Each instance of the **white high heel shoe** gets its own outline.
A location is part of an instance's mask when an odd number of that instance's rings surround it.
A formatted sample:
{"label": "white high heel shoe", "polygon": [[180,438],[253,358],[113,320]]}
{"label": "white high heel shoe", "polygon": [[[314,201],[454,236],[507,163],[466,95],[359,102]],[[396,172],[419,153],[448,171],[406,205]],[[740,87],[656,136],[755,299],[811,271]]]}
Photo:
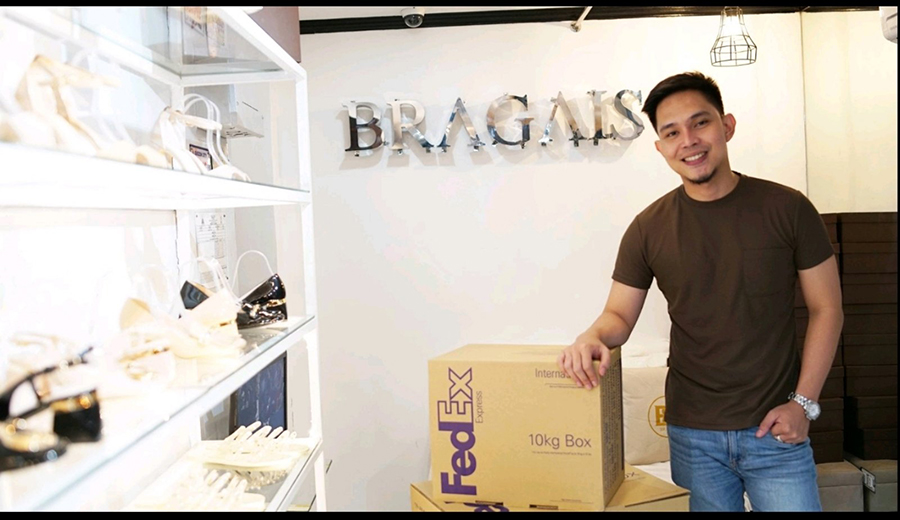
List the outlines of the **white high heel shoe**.
{"label": "white high heel shoe", "polygon": [[176,307],[177,298],[168,277],[166,276],[166,297],[157,298],[153,291],[144,290],[144,298],[157,300],[152,307],[139,298],[130,298],[124,305],[120,320],[122,331],[131,331],[132,337],[142,338],[143,342],[138,344],[139,348],[158,348],[163,345],[172,355],[182,359],[225,360],[235,359],[241,355],[246,342],[238,333],[236,323],[237,306],[228,293],[220,292],[190,311],[182,311],[179,319],[167,313]]}
{"label": "white high heel shoe", "polygon": [[198,343],[198,349],[184,349],[179,355],[190,358],[229,357],[239,357],[246,342],[237,329],[237,313],[240,308],[238,298],[231,290],[220,264],[214,258],[200,257],[194,261],[199,265],[206,265],[211,271],[214,280],[215,290],[204,289],[206,298],[190,310],[186,309],[179,320],[183,329]]}
{"label": "white high heel shoe", "polygon": [[[73,76],[67,75],[62,77],[59,93],[62,103],[60,112],[70,123],[88,136],[98,149],[98,156],[111,159],[163,168],[168,168],[168,160],[165,154],[146,144],[138,145],[131,138],[112,108],[109,96],[109,82],[92,82],[85,85],[72,84],[68,78]],[[70,65],[75,67],[86,66],[85,72],[96,78],[101,77],[97,71],[99,58],[95,52],[87,48],[78,52],[72,59]],[[90,109],[86,109],[77,100],[72,89],[83,86],[91,89]],[[121,70],[113,63],[109,63],[116,71]],[[83,122],[91,121],[93,126]],[[112,124],[107,120],[112,118]]]}
{"label": "white high heel shoe", "polygon": [[191,93],[184,96],[185,108],[185,113],[194,105],[201,103],[206,107],[206,117],[213,120],[217,125],[214,130],[206,130],[206,143],[214,162],[214,168],[206,172],[206,174],[224,178],[234,179],[249,182],[251,178],[229,161],[221,146],[221,132],[220,113],[217,105],[209,99],[199,94]]}
{"label": "white high heel shoe", "polygon": [[0,94],[0,140],[7,142],[52,149],[57,145],[56,135],[52,127],[46,123],[43,118],[32,112],[23,110],[11,100]]}
{"label": "white high heel shoe", "polygon": [[185,147],[187,126],[198,128],[209,131],[213,131],[222,126],[214,121],[185,114],[168,106],[163,110],[158,118],[155,126],[153,140],[156,147],[173,159],[173,167],[182,171],[199,174],[207,174],[210,170],[203,161]]}
{"label": "white high heel shoe", "polygon": [[32,113],[41,119],[43,123],[51,128],[54,134],[55,142],[54,147],[62,151],[84,155],[93,156],[97,154],[97,147],[81,132],[72,126],[64,117],[60,116],[54,86],[60,73],[58,62],[41,55],[37,55],[21,78],[16,94],[16,100],[23,109]]}

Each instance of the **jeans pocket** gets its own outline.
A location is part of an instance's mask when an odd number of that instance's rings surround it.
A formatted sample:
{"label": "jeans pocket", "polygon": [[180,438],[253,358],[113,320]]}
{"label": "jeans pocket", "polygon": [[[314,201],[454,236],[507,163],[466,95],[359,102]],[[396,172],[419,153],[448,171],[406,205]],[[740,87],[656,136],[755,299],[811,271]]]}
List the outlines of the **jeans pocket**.
{"label": "jeans pocket", "polygon": [[778,440],[770,431],[762,438],[768,441],[768,444],[772,445],[776,448],[782,450],[800,447],[810,444],[809,436],[805,440],[798,443],[791,443]]}

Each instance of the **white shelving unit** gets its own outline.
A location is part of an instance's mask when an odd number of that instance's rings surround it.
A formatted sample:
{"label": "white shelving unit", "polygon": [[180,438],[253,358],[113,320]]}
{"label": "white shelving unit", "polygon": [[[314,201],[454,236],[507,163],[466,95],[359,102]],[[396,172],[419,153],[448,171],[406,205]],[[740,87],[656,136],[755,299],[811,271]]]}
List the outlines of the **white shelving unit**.
{"label": "white shelving unit", "polygon": [[[287,293],[291,311],[289,321],[242,332],[248,344],[241,359],[198,374],[193,384],[170,388],[159,394],[106,402],[101,394],[104,429],[100,442],[72,444],[60,459],[0,473],[0,510],[115,509],[126,507],[153,481],[165,476],[200,439],[200,419],[271,363],[286,354],[288,366],[287,429],[300,433],[313,448],[280,483],[267,487],[266,510],[288,510],[299,489],[308,489],[313,478],[317,510],[325,510],[325,462],[321,423],[312,205],[305,71],[239,7],[205,8],[223,23],[234,47],[251,59],[223,59],[200,63],[176,60],[154,48],[142,47],[115,33],[115,26],[107,32],[83,23],[92,8],[0,8],[0,22],[25,28],[68,47],[88,48],[130,72],[168,86],[171,106],[178,107],[187,87],[278,82],[282,87],[271,91],[294,96],[278,106],[296,106],[296,158],[278,171],[286,186],[231,180],[0,142],[0,211],[56,209],[117,212],[170,212],[175,230],[169,235],[174,242],[161,248],[169,264],[179,265],[194,254],[190,224],[190,211],[277,207],[297,208],[300,222],[284,223],[287,229],[300,230],[302,236],[288,237],[302,243],[302,258],[278,257],[275,261],[295,278],[293,286],[302,286],[302,294]],[[137,11],[138,18],[162,17],[173,26],[159,29],[179,44],[180,8],[152,8],[156,11]],[[302,395],[308,395],[308,403],[292,397],[291,373],[304,372]],[[0,273],[0,283],[17,283],[15,272]],[[307,417],[309,424],[293,425],[294,417]],[[0,57],[0,67],[4,67],[4,56],[14,51],[6,47]],[[285,232],[273,231],[277,240],[285,240]],[[295,360],[304,358],[307,366],[298,368]],[[103,13],[111,17],[121,7]]]}

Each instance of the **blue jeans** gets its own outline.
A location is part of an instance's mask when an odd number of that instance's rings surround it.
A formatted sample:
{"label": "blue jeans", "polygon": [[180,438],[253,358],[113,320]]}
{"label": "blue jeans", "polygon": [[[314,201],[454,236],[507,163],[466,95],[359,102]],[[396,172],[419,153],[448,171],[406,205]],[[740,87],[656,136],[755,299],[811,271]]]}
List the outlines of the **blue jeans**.
{"label": "blue jeans", "polygon": [[690,490],[690,511],[744,511],[743,495],[746,490],[753,511],[821,511],[816,469],[808,439],[798,445],[779,442],[769,432],[762,438],[754,437],[758,427],[732,431],[716,431],[687,428],[668,424],[667,429],[669,440],[672,477],[675,484]]}

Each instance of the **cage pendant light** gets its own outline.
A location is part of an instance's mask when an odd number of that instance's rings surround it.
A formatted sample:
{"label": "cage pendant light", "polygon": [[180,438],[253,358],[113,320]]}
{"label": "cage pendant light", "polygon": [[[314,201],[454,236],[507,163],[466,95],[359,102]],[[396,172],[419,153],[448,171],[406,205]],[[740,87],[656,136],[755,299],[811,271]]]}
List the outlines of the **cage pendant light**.
{"label": "cage pendant light", "polygon": [[717,38],[710,52],[710,58],[713,66],[728,67],[753,64],[757,58],[757,47],[749,35],[743,19],[742,10],[738,7],[725,7],[720,14],[720,25]]}

